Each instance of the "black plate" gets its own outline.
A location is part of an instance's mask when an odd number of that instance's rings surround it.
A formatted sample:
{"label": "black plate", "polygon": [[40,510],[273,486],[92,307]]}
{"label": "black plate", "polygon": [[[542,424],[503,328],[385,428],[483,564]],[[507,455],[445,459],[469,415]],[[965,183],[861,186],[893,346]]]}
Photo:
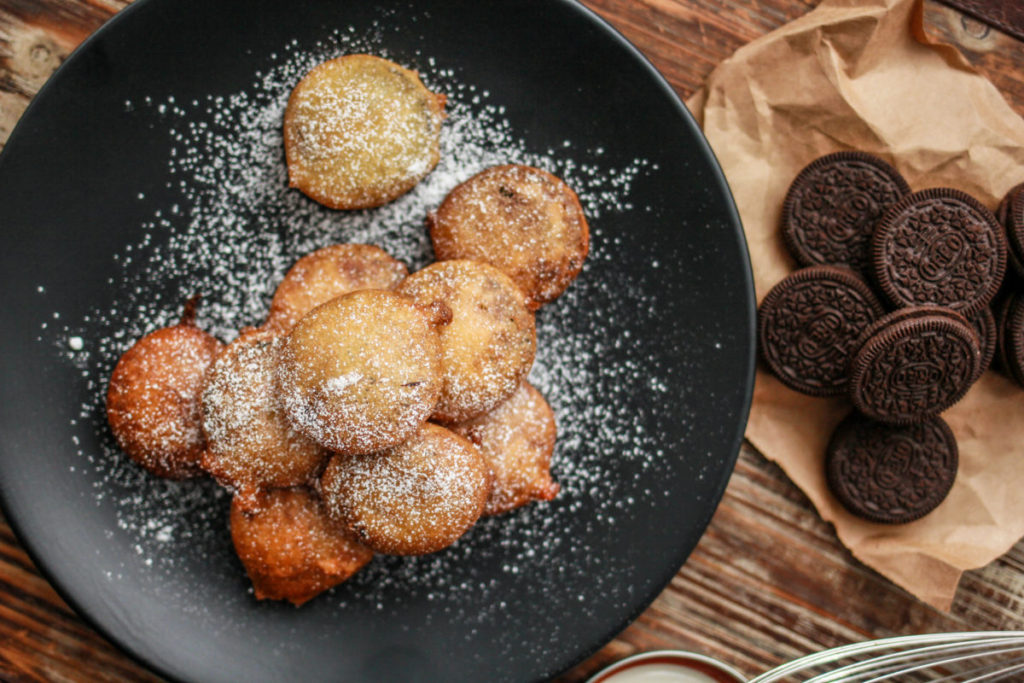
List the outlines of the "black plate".
{"label": "black plate", "polygon": [[[165,676],[193,680],[527,680],[550,676],[580,660],[618,632],[659,593],[698,541],[720,499],[740,445],[753,382],[753,291],[745,242],[726,184],[697,126],[663,79],[624,39],[585,9],[570,2],[295,2],[263,0],[139,0],[87,41],[45,86],[22,119],[0,158],[0,279],[5,296],[0,333],[0,491],[6,516],[42,571],[75,609],[112,640]],[[236,148],[218,146],[260,130],[260,122],[236,118],[268,106],[267,85],[302,61],[356,49],[376,50],[421,71],[429,84],[450,94],[450,121],[491,118],[514,157],[547,164],[576,186],[592,214],[594,253],[570,293],[538,314],[541,353],[534,378],[556,409],[562,434],[554,469],[565,490],[558,500],[480,524],[452,549],[421,559],[379,558],[356,579],[299,609],[254,601],[226,533],[226,497],[208,482],[165,484],[143,474],[113,448],[101,407],[105,381],[118,354],[147,327],[170,320],[185,295],[199,288],[207,298],[201,323],[221,333],[256,320],[286,262],[319,243],[357,239],[375,213],[331,214],[276,185],[269,195],[246,188]],[[393,208],[382,244],[419,265],[426,259],[421,214],[398,219]],[[207,186],[192,171],[211,167],[217,154],[227,159],[238,188],[217,175]],[[233,193],[246,230],[211,225],[225,210],[224,192]],[[251,263],[273,272],[274,278],[235,277]],[[456,181],[438,171],[423,186]]]}

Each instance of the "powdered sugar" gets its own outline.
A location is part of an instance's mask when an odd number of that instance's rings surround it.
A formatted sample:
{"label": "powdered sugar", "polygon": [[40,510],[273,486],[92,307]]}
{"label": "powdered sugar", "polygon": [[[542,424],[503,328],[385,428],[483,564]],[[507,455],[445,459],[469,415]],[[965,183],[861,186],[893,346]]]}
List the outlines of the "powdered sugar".
{"label": "powdered sugar", "polygon": [[276,370],[281,403],[293,427],[314,441],[339,452],[366,454],[395,446],[410,437],[430,413],[440,391],[440,343],[425,315],[407,298],[389,291],[361,290],[327,302],[301,319],[284,342]]}
{"label": "powdered sugar", "polygon": [[291,183],[322,203],[337,208],[362,208],[380,205],[401,194],[421,179],[437,161],[443,100],[425,90],[414,75],[374,56],[352,55],[322,63],[303,79],[291,95],[285,118],[285,139]]}
{"label": "powdered sugar", "polygon": [[290,268],[284,279],[277,287],[271,302],[267,322],[284,331],[290,330],[300,318],[315,307],[345,293],[359,289],[394,289],[409,273],[404,263],[394,259],[377,247],[358,244],[335,244],[317,250],[304,256]]}
{"label": "powdered sugar", "polygon": [[490,465],[494,476],[494,484],[484,513],[490,515],[506,512],[533,500],[549,500],[557,494],[558,486],[551,481],[550,462],[556,438],[556,427],[553,416],[546,402],[536,389],[524,382],[510,398],[490,412],[453,428],[476,444]]}
{"label": "powdered sugar", "polygon": [[346,389],[358,383],[363,377],[361,373],[353,371],[333,378],[326,381],[324,385],[328,393],[342,393]]}
{"label": "powdered sugar", "polygon": [[162,476],[177,478],[197,470],[197,461],[202,448],[202,435],[198,426],[199,396],[206,371],[221,347],[220,342],[185,323],[158,330],[140,340],[119,362],[110,380],[106,403],[109,421],[121,445],[134,458]]}
{"label": "powdered sugar", "polygon": [[441,397],[434,409],[433,417],[444,422],[460,422],[490,410],[514,392],[531,367],[536,346],[534,317],[527,309],[522,294],[511,280],[491,266],[475,262],[454,260],[438,262],[416,272],[399,286],[398,291],[411,297],[422,306],[429,306],[439,301],[450,309],[451,322],[440,327],[442,388]]}
{"label": "powdered sugar", "polygon": [[471,446],[443,428],[428,424],[422,427],[406,442],[371,457],[339,456],[332,459],[322,479],[323,499],[331,515],[347,522],[371,548],[401,555],[429,552],[446,547],[465,532],[477,519],[486,499],[490,475],[485,463]]}
{"label": "powdered sugar", "polygon": [[281,345],[280,339],[259,333],[251,333],[235,340],[213,364],[208,374],[202,398],[202,425],[207,438],[207,448],[202,461],[203,468],[221,482],[249,495],[259,486],[294,486],[307,483],[325,460],[327,454],[318,446],[290,428],[275,391],[274,368]]}
{"label": "powdered sugar", "polygon": [[[440,165],[409,193],[373,211],[343,213],[327,210],[288,187],[282,149],[281,120],[290,88],[316,63],[345,52],[368,51],[386,54],[372,39],[357,40],[340,31],[331,41],[314,46],[287,44],[275,64],[257,73],[249,89],[184,104],[167,95],[126,103],[126,114],[152,118],[155,131],[168,135],[168,191],[179,195],[140,226],[139,239],[115,255],[111,283],[133,278],[140,284],[113,305],[78,321],[64,321],[60,353],[80,368],[92,394],[79,415],[106,434],[102,397],[110,371],[120,354],[145,332],[173,321],[185,297],[198,290],[204,297],[197,324],[225,340],[263,319],[274,288],[297,257],[335,241],[377,244],[415,269],[428,263],[432,253],[423,220],[455,185],[492,164],[515,162],[539,166],[563,178],[579,195],[593,232],[592,260],[563,297],[538,312],[538,353],[530,379],[553,407],[560,433],[552,468],[562,490],[555,504],[533,504],[509,515],[482,521],[462,540],[442,554],[418,558],[378,558],[336,593],[319,598],[344,608],[354,602],[393,611],[415,595],[444,605],[437,618],[493,619],[508,607],[494,592],[494,582],[475,568],[498,558],[501,574],[558,590],[568,570],[552,559],[569,551],[581,564],[568,571],[592,573],[595,590],[607,590],[608,600],[629,600],[630,585],[603,585],[611,560],[596,555],[573,531],[580,523],[614,526],[615,516],[634,513],[635,499],[619,494],[620,484],[609,477],[608,458],[632,460],[640,473],[663,456],[645,427],[650,407],[629,397],[664,393],[665,384],[651,384],[651,373],[661,370],[620,349],[631,340],[607,331],[618,314],[656,319],[658,302],[637,283],[601,281],[601,264],[615,258],[616,245],[602,235],[601,216],[630,210],[629,193],[634,177],[651,169],[642,159],[618,169],[600,165],[600,155],[568,145],[553,150],[529,150],[504,118],[502,106],[471,85],[460,82],[455,71],[422,59],[418,66],[429,89],[449,96]],[[223,571],[234,571],[225,526],[225,496],[209,480],[179,484],[152,479],[128,462],[108,438],[100,452],[77,447],[87,469],[100,473],[94,499],[116,501],[119,528],[110,532],[132,536],[157,579],[181,571],[181,554],[203,553],[206,568],[223,559]],[[85,338],[84,349],[68,351],[68,338]],[[139,187],[126,190],[148,202]]]}
{"label": "powdered sugar", "polygon": [[558,297],[579,273],[588,250],[587,224],[573,192],[558,179],[533,167],[518,165],[501,165],[488,169],[455,188],[431,217],[430,228],[437,257],[444,259],[464,258],[487,261],[509,275],[525,294],[532,309]]}

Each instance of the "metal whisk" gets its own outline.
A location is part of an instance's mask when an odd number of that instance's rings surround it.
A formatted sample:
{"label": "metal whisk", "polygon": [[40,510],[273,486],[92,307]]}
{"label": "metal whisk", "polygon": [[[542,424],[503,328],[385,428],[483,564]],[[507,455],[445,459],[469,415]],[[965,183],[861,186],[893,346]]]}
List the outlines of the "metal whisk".
{"label": "metal whisk", "polygon": [[921,681],[951,683],[973,683],[1003,681],[1024,681],[1024,631],[989,631],[981,632],[945,633],[903,636],[852,644],[805,656],[750,679],[749,683],[766,683],[778,681],[809,683],[877,683],[884,681]]}

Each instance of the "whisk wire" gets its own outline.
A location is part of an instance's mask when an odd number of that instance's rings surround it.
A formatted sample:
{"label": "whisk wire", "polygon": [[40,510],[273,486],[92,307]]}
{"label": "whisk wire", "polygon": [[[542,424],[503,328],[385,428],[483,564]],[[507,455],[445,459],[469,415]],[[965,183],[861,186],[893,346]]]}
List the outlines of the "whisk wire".
{"label": "whisk wire", "polygon": [[[976,632],[927,634],[889,638],[846,645],[803,657],[753,678],[749,683],[768,683],[800,676],[809,683],[848,683],[890,680],[896,677],[986,657],[1005,655],[1024,650],[1024,632],[1016,631]],[[998,680],[993,678],[1024,669],[1023,659],[1008,661],[1004,658],[990,666],[976,667],[971,672],[980,681]],[[810,678],[814,670],[843,661],[861,657],[865,658]],[[994,665],[1001,667],[992,671]]]}
{"label": "whisk wire", "polygon": [[962,683],[978,683],[985,681],[1020,680],[1014,675],[1024,673],[1024,659],[1014,660],[1022,663],[1015,666],[999,670],[982,676],[967,679]]}
{"label": "whisk wire", "polygon": [[[1016,651],[1020,646],[1011,647],[998,650],[989,650],[985,648],[997,643],[1001,644],[999,640],[982,640],[976,643],[966,643],[954,645],[935,645],[903,652],[897,652],[842,667],[820,679],[817,683],[860,680],[856,675],[867,675],[884,674],[883,676],[866,679],[863,683],[878,683],[887,676],[907,675],[914,672],[986,656]],[[954,657],[944,655],[960,655]]]}
{"label": "whisk wire", "polygon": [[980,653],[976,650],[953,657],[948,657],[927,661],[923,663],[896,669],[881,676],[864,681],[864,683],[880,683],[890,677],[905,676],[916,672],[945,667],[961,662],[976,659],[980,656],[992,656],[1019,651],[1020,647],[1009,647]]}
{"label": "whisk wire", "polygon": [[929,683],[965,683],[969,681],[1002,680],[999,678],[992,678],[992,676],[1004,676],[1007,671],[1006,666],[1024,665],[1024,656],[1009,659],[991,661],[969,669],[937,678],[932,678]]}

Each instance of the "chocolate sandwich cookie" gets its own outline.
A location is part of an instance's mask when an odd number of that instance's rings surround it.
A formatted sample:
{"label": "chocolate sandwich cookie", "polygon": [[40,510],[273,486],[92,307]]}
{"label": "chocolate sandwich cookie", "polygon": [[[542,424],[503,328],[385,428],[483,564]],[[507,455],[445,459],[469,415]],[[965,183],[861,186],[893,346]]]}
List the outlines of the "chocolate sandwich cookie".
{"label": "chocolate sandwich cookie", "polygon": [[[969,322],[971,329],[975,332],[981,354],[977,373],[978,377],[990,367],[996,352],[998,335],[997,325],[995,315],[990,307],[986,307]],[[888,314],[868,328],[859,341],[858,348],[869,337],[880,329],[897,321],[920,317],[932,314],[936,312],[964,323],[968,323],[967,319],[950,309],[928,306],[900,308]]]}
{"label": "chocolate sandwich cookie", "polygon": [[762,301],[759,311],[759,341],[762,357],[771,370],[784,384],[797,391],[816,396],[839,395],[847,390],[849,357],[853,346],[865,328],[884,313],[883,308],[866,283],[851,270],[831,266],[815,266],[794,272],[777,284]]}
{"label": "chocolate sandwich cookie", "polygon": [[1013,292],[1002,301],[999,309],[997,325],[998,333],[998,350],[999,360],[1002,371],[1019,385],[1024,386],[1024,300],[1020,293]]}
{"label": "chocolate sandwich cookie", "polygon": [[1012,188],[1003,199],[996,212],[996,217],[1005,229],[1008,246],[1008,262],[1012,269],[1019,277],[1024,278],[1024,182]]}
{"label": "chocolate sandwich cookie", "polygon": [[869,417],[889,423],[908,424],[939,413],[958,401],[977,378],[981,355],[978,336],[968,321],[955,312],[933,307],[916,307],[911,309],[901,309],[882,318],[863,334],[856,344],[850,369],[850,396],[856,408]]}
{"label": "chocolate sandwich cookie", "polygon": [[997,219],[1001,224],[1005,225],[1010,203],[1014,198],[1024,187],[1024,183],[1020,183],[1020,184],[1013,186],[1002,199],[995,212]]}
{"label": "chocolate sandwich cookie", "polygon": [[991,365],[996,352],[998,336],[997,323],[992,309],[986,305],[971,321],[971,325],[978,337],[981,355],[978,372],[978,376],[985,372]]}
{"label": "chocolate sandwich cookie", "polygon": [[803,265],[826,264],[842,265],[866,275],[870,258],[870,240],[875,224],[885,210],[910,193],[910,186],[893,166],[874,156],[863,152],[845,151],[823,156],[812,162],[799,173],[789,189],[783,207],[782,232],[785,243],[795,259]]}
{"label": "chocolate sandwich cookie", "polygon": [[929,305],[948,307],[970,318],[990,302],[1000,287],[1006,269],[1007,253],[1006,239],[996,217],[973,197],[954,189],[934,188],[913,193],[889,209],[879,222],[872,239],[872,270],[876,281],[884,296],[895,306]]}
{"label": "chocolate sandwich cookie", "polygon": [[952,431],[941,418],[933,417],[909,426],[897,426],[881,423],[854,413],[842,422],[831,437],[826,456],[826,476],[830,489],[843,506],[853,514],[873,522],[896,524],[914,521],[934,510],[947,496],[954,482],[958,467],[958,448]]}

